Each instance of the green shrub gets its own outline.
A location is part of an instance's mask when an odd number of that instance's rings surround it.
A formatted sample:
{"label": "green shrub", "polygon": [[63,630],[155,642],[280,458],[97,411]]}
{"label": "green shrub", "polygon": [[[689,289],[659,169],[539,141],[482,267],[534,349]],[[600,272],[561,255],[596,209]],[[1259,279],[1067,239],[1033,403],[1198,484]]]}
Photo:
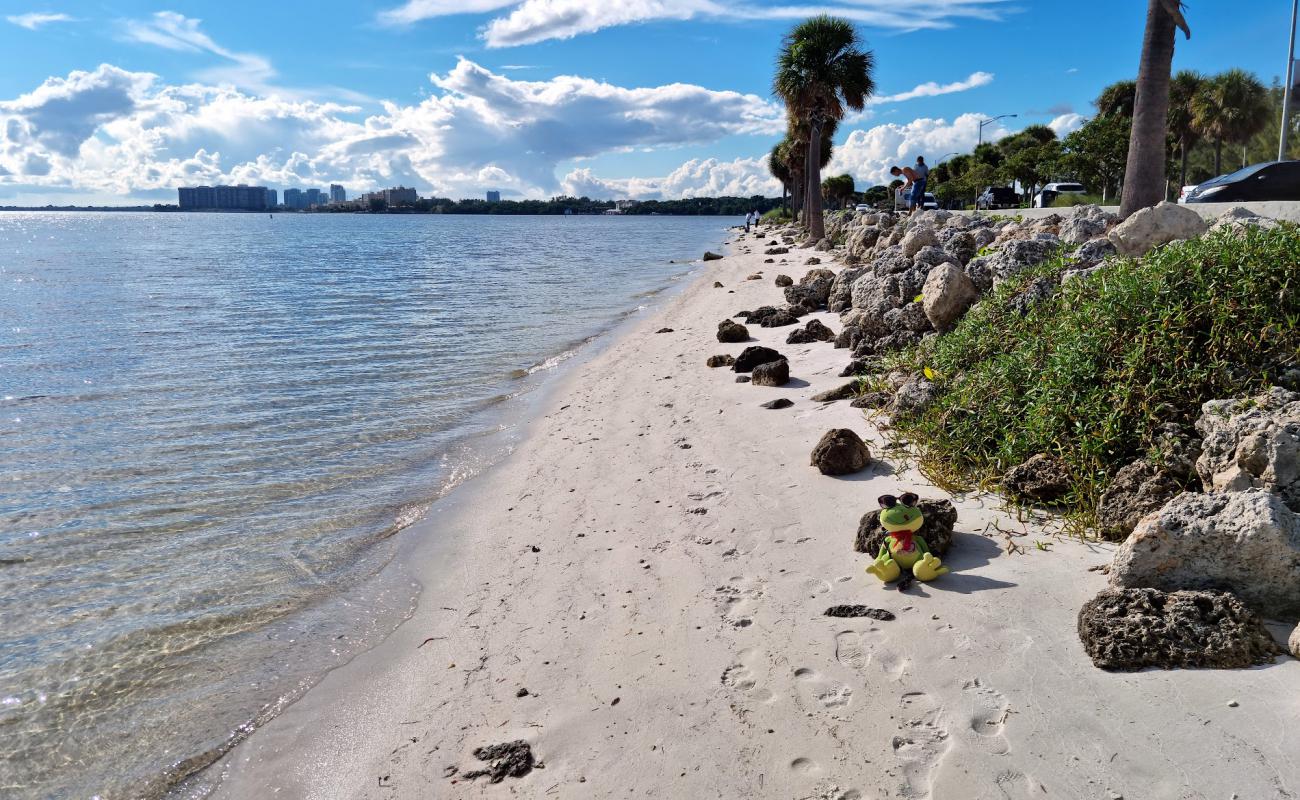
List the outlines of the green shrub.
{"label": "green shrub", "polygon": [[761,221],[771,223],[780,223],[792,220],[792,215],[790,211],[785,209],[777,208],[768,211],[761,216]]}
{"label": "green shrub", "polygon": [[1082,205],[1115,205],[1113,201],[1104,201],[1100,195],[1063,194],[1056,197],[1050,205],[1051,208],[1069,208]]}
{"label": "green shrub", "polygon": [[1171,244],[1137,260],[1117,260],[1090,278],[1071,281],[1022,316],[1009,302],[1032,280],[1061,272],[1066,262],[1059,257],[1003,283],[969,312],[953,330],[894,357],[888,367],[916,372],[929,367],[940,390],[935,403],[919,415],[899,415],[892,424],[900,433],[923,448],[922,463],[930,476],[950,486],[991,484],[1007,469],[1042,451],[1057,454],[1070,466],[1077,490],[1067,501],[1089,515],[1113,473],[1145,452],[1159,422],[1194,422],[1204,400],[1253,394],[1300,360],[1300,228],[1285,224],[1272,231],[1218,232],[1194,241]]}

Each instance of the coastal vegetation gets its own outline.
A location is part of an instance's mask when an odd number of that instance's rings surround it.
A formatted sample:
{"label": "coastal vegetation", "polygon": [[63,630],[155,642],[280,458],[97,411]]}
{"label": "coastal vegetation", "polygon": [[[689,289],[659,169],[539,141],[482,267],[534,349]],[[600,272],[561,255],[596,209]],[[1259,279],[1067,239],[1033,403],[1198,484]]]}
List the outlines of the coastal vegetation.
{"label": "coastal vegetation", "polygon": [[1055,294],[1030,305],[1023,302],[1027,288],[1058,279],[1072,260],[1062,253],[999,284],[947,333],[890,356],[885,370],[926,371],[937,389],[933,403],[915,413],[898,413],[891,422],[898,433],[923,448],[925,471],[947,486],[997,484],[1008,469],[1042,452],[1056,454],[1067,464],[1073,489],[1062,502],[1090,514],[1117,471],[1156,445],[1151,435],[1165,423],[1191,424],[1206,400],[1251,394],[1274,384],[1300,353],[1300,291],[1293,266],[1300,261],[1300,229],[1286,223],[1273,228],[1220,229],[1200,238],[1161,247],[1142,257],[1109,260],[1102,278],[1066,281]]}

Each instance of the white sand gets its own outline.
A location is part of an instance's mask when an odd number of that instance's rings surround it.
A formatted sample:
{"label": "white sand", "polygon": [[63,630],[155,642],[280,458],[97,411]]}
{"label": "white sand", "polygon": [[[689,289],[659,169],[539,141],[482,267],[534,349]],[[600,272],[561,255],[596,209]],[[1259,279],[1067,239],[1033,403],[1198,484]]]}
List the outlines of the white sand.
{"label": "white sand", "polygon": [[[789,356],[796,382],[779,389],[737,384],[730,369],[706,369],[706,356],[744,349],[715,342],[716,324],[738,310],[781,302],[777,272],[801,277],[809,250],[797,250],[774,266],[734,252],[594,359],[567,375],[518,450],[504,464],[462,490],[428,525],[442,542],[419,547],[407,567],[425,587],[417,613],[387,641],[332,674],[223,761],[220,798],[350,798],[556,797],[561,798],[1129,798],[1279,798],[1300,796],[1300,662],[1288,659],[1253,670],[1105,673],[1092,667],[1075,635],[1076,612],[1106,581],[1089,567],[1109,562],[1110,547],[1059,539],[1019,521],[990,496],[962,499],[950,575],[900,595],[862,572],[869,558],[851,551],[858,520],[885,492],[943,496],[891,454],[862,413],[843,402],[823,406],[807,399],[838,384],[849,354],[828,344],[785,346],[790,328],[750,330],[757,339]],[[880,464],[849,480],[824,477],[808,465],[812,444],[831,427],[852,427],[870,441]],[[475,769],[474,747],[518,738],[529,740],[544,769],[495,785],[443,777],[446,768]],[[822,611],[840,603],[862,603],[896,612],[896,621],[825,618]],[[990,525],[1017,532],[1022,554],[1005,554],[1006,538]],[[787,411],[762,410],[760,402],[783,396],[796,401]]]}

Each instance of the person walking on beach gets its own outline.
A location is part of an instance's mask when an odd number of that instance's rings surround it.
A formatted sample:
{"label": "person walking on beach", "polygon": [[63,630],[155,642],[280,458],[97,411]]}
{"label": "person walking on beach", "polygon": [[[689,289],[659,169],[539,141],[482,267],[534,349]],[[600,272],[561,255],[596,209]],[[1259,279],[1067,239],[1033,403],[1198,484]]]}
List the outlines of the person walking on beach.
{"label": "person walking on beach", "polygon": [[753,212],[747,212],[744,225],[746,234],[750,232],[751,223],[753,216]]}

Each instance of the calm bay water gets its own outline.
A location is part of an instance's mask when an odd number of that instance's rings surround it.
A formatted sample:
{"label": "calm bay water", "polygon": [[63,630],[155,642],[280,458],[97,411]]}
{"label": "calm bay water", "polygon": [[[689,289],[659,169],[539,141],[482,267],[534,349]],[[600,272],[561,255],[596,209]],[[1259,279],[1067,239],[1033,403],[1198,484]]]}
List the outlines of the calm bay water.
{"label": "calm bay water", "polygon": [[366,584],[391,557],[396,536],[442,493],[489,461],[519,401],[552,367],[685,275],[685,262],[723,241],[729,218],[511,217],[0,213],[0,743],[0,796],[19,797],[153,797],[220,754],[236,736],[321,674],[389,631],[411,607],[412,588]]}

